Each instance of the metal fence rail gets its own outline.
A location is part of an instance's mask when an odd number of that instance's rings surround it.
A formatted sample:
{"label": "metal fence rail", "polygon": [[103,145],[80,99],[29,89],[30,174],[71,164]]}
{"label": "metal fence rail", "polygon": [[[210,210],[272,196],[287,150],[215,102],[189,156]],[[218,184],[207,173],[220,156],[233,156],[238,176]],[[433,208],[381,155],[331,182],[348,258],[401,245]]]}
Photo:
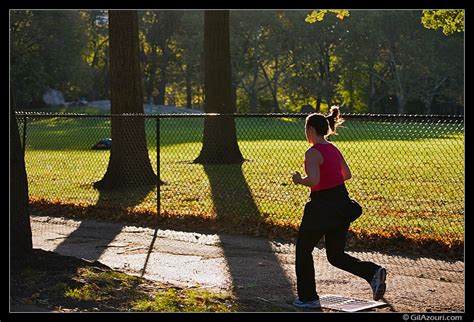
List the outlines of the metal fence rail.
{"label": "metal fence rail", "polygon": [[[303,173],[303,156],[308,146],[304,133],[304,114],[265,114],[223,115],[185,114],[99,115],[30,113],[16,112],[25,153],[30,199],[36,214],[53,215],[53,206],[98,210],[103,218],[117,219],[117,209],[122,209],[128,216],[144,222],[156,223],[161,218],[191,218],[209,223],[223,223],[233,230],[250,231],[266,227],[278,232],[297,229],[308,194],[308,188],[291,184],[291,173],[296,170]],[[401,237],[419,242],[430,241],[449,246],[464,247],[464,116],[346,114],[344,123],[330,139],[340,148],[352,170],[353,178],[347,182],[349,193],[364,207],[364,214],[351,225],[352,232],[369,236]],[[97,189],[93,185],[105,175],[109,161],[110,149],[92,149],[100,140],[111,137],[111,122],[116,119],[135,119],[143,121],[146,138],[149,162],[163,183],[159,187],[148,185],[110,190]],[[205,117],[214,118],[232,117],[235,123],[238,145],[245,161],[237,164],[203,164],[194,162],[202,148]],[[133,137],[136,129],[126,127],[123,131]],[[216,149],[215,154],[227,152]],[[82,211],[86,216],[92,212]],[[121,169],[125,172],[134,169]],[[160,216],[156,217],[158,207]]]}

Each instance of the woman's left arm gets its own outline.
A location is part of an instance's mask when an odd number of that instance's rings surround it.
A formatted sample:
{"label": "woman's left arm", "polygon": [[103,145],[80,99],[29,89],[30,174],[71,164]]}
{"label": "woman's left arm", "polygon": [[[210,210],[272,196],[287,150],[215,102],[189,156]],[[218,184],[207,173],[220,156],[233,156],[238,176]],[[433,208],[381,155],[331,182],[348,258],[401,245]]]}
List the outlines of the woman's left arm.
{"label": "woman's left arm", "polygon": [[341,153],[341,169],[344,181],[348,180],[352,178],[352,175],[349,167],[347,163]]}

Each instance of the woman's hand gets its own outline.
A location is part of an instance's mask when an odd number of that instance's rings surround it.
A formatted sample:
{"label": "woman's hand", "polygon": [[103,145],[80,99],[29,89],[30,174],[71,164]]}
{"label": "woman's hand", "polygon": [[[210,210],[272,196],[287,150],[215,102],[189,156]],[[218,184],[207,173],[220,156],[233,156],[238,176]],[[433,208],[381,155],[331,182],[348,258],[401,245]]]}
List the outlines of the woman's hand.
{"label": "woman's hand", "polygon": [[292,179],[295,184],[300,184],[302,178],[300,173],[297,171],[295,171],[292,176]]}

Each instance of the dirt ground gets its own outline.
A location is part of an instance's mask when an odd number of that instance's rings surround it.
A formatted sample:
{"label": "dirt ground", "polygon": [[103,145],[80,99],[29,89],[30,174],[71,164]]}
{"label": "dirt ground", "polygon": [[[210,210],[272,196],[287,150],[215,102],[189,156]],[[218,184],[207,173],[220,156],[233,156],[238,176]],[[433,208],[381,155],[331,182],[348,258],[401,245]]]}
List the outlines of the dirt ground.
{"label": "dirt ground", "polygon": [[[224,234],[208,234],[147,228],[86,220],[80,221],[50,217],[32,217],[33,246],[40,249],[100,262],[112,268],[131,274],[183,287],[198,286],[207,289],[232,292],[240,301],[252,303],[253,311],[259,311],[259,306],[264,307],[272,306],[294,311],[290,303],[296,297],[294,265],[295,246],[291,243],[248,236]],[[413,254],[385,254],[382,249],[378,251],[352,251],[348,248],[348,253],[363,260],[375,262],[387,268],[387,292],[382,300],[387,305],[374,310],[384,312],[465,312],[464,263],[417,256]],[[316,271],[317,288],[320,295],[334,294],[372,301],[370,287],[366,281],[329,265],[323,248],[313,251]]]}

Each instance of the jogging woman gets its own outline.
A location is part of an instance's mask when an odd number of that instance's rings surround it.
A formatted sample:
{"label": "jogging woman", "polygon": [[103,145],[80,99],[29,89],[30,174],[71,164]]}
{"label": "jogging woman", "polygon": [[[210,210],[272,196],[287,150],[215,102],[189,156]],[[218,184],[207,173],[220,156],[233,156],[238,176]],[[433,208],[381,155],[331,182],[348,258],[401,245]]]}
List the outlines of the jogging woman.
{"label": "jogging woman", "polygon": [[[327,140],[328,136],[336,132],[336,128],[344,121],[340,116],[340,112],[338,106],[332,106],[330,116],[325,116],[319,113],[310,114],[306,119],[305,128],[306,137],[311,146],[306,152],[304,161],[306,176],[302,177],[299,172],[295,172],[292,177],[294,183],[310,187],[310,201],[306,203],[298,234],[296,246],[296,257],[297,297],[292,304],[297,307],[317,309],[321,307],[316,289],[315,274],[312,252],[314,248],[324,235],[327,258],[332,265],[349,272],[366,280],[371,286],[374,300],[378,300],[383,297],[386,287],[385,280],[387,271],[382,267],[374,263],[360,260],[349,255],[344,251],[348,229],[352,220],[360,215],[362,210],[359,205],[350,199],[344,182],[351,178],[351,172],[342,154],[336,146]],[[360,210],[359,214],[352,214],[354,208],[357,213],[357,206]]]}

